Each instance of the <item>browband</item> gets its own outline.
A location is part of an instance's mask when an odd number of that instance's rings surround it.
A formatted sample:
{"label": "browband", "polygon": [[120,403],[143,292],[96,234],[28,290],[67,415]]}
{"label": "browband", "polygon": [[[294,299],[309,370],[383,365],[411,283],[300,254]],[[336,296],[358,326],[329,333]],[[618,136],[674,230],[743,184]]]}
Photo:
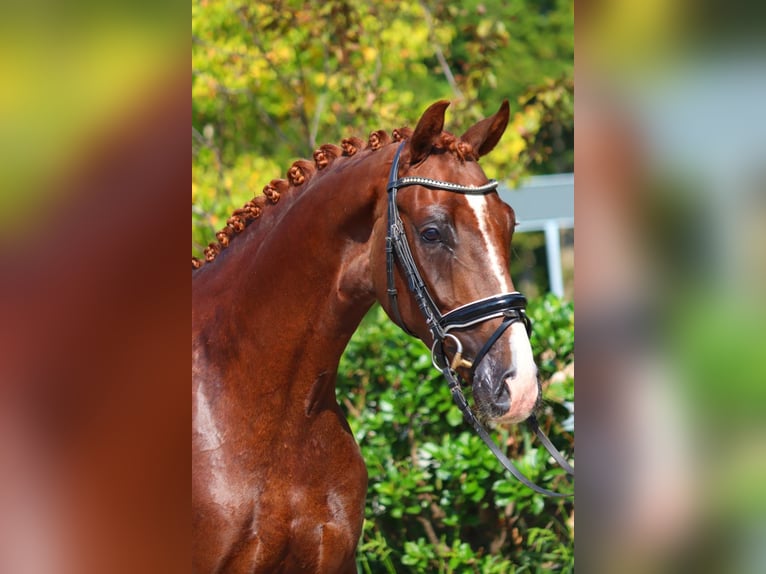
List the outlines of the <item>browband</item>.
{"label": "browband", "polygon": [[466,186],[450,182],[445,182],[428,178],[413,176],[409,176],[400,178],[394,182],[389,184],[388,189],[390,191],[392,187],[397,189],[414,185],[418,185],[430,188],[454,192],[463,194],[478,195],[483,195],[496,190],[498,183],[496,180],[489,180],[488,183],[478,186]]}

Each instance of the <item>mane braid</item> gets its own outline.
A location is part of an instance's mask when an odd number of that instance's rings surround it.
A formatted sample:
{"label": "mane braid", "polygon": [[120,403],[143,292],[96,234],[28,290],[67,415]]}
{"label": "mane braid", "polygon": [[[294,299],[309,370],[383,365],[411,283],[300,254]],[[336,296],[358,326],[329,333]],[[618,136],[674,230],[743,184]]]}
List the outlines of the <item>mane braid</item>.
{"label": "mane braid", "polygon": [[[340,146],[332,144],[323,144],[313,152],[313,161],[302,159],[296,160],[288,170],[286,179],[273,179],[263,188],[262,193],[251,199],[240,208],[234,210],[227,220],[225,227],[215,233],[216,240],[210,243],[204,250],[204,259],[192,256],[192,270],[199,269],[206,263],[212,262],[223,250],[229,246],[234,237],[242,233],[252,222],[261,217],[266,207],[276,205],[284,194],[309,182],[318,171],[324,170],[341,157],[352,157],[360,151],[376,151],[391,142],[400,142],[411,137],[413,130],[407,127],[402,127],[393,130],[390,135],[382,129],[371,132],[366,143],[360,138],[352,137],[343,139]],[[455,153],[461,159],[472,154],[469,145],[450,134],[443,134],[441,147]],[[448,136],[452,140],[446,141],[444,136]]]}

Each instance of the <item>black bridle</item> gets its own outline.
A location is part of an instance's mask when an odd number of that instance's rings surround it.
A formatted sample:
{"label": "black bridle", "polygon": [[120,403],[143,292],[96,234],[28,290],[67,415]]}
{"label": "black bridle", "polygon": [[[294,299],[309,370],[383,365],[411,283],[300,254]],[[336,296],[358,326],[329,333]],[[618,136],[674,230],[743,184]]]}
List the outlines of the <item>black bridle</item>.
{"label": "black bridle", "polygon": [[[410,186],[418,186],[464,194],[484,195],[495,191],[499,182],[492,180],[479,187],[468,186],[421,177],[398,177],[400,154],[406,142],[402,142],[397,149],[392,163],[387,186],[388,198],[388,231],[386,241],[387,289],[391,311],[395,322],[409,334],[413,335],[402,319],[398,304],[398,294],[394,279],[394,258],[398,262],[404,274],[410,291],[415,298],[434,340],[431,351],[433,364],[446,378],[454,400],[465,418],[472,426],[505,468],[521,482],[538,493],[556,497],[570,496],[543,488],[530,481],[519,471],[494,442],[487,431],[472,412],[463,394],[457,368],[468,367],[472,379],[478,365],[505,331],[515,322],[523,322],[529,336],[532,324],[526,314],[526,299],[520,292],[503,293],[469,303],[443,315],[434,301],[417,267],[409,246],[397,205],[397,193],[399,189]],[[501,324],[483,345],[472,362],[465,360],[462,355],[462,343],[450,330],[465,329],[494,318],[502,318]],[[569,474],[574,476],[574,470],[553,445],[539,427],[535,416],[531,415],[526,422],[559,465]],[[457,346],[451,362],[447,360],[444,342],[450,340]]]}

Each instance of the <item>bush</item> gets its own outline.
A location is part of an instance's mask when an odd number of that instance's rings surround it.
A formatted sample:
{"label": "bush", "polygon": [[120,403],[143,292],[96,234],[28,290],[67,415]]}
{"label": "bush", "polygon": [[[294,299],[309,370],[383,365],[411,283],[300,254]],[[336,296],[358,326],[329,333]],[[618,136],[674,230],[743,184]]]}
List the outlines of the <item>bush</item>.
{"label": "bush", "polygon": [[[359,572],[463,572],[498,573],[550,571],[572,572],[574,567],[573,548],[572,499],[551,499],[530,491],[508,474],[461,416],[441,375],[432,367],[429,352],[422,343],[406,335],[387,318],[381,308],[374,307],[350,342],[340,364],[337,393],[367,463],[369,483],[364,530],[357,557]],[[573,449],[573,378],[546,385],[550,378],[573,361],[573,306],[550,295],[530,303],[528,312],[533,321],[532,342],[547,401],[538,418],[555,445],[569,456]],[[572,487],[567,477],[525,427],[493,430],[496,441],[506,446],[507,454],[530,479],[555,490],[570,492]]]}

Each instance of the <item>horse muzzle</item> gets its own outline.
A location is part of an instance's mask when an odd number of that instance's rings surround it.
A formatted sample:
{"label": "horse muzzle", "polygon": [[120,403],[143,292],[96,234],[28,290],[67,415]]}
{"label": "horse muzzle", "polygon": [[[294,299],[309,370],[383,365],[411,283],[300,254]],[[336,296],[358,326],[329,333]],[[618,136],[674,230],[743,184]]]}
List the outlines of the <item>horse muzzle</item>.
{"label": "horse muzzle", "polygon": [[508,337],[504,337],[497,342],[496,347],[473,371],[473,393],[479,411],[485,418],[502,423],[517,423],[526,420],[534,411],[540,400],[541,390],[528,337],[522,325],[518,323],[510,327]]}
{"label": "horse muzzle", "polygon": [[[435,367],[443,371],[448,364],[450,370],[460,373],[463,379],[472,383],[478,410],[488,419],[510,423],[521,422],[531,415],[538,403],[540,395],[540,388],[529,337],[531,325],[525,313],[525,299],[520,293],[507,293],[479,300],[454,310],[441,318],[440,324],[445,333],[441,340],[434,343],[432,354]],[[500,319],[500,324],[482,343],[474,344],[464,331],[477,327],[486,326],[487,322]],[[462,337],[470,348],[479,349],[473,353],[464,351]],[[448,352],[452,358],[447,362]]]}

